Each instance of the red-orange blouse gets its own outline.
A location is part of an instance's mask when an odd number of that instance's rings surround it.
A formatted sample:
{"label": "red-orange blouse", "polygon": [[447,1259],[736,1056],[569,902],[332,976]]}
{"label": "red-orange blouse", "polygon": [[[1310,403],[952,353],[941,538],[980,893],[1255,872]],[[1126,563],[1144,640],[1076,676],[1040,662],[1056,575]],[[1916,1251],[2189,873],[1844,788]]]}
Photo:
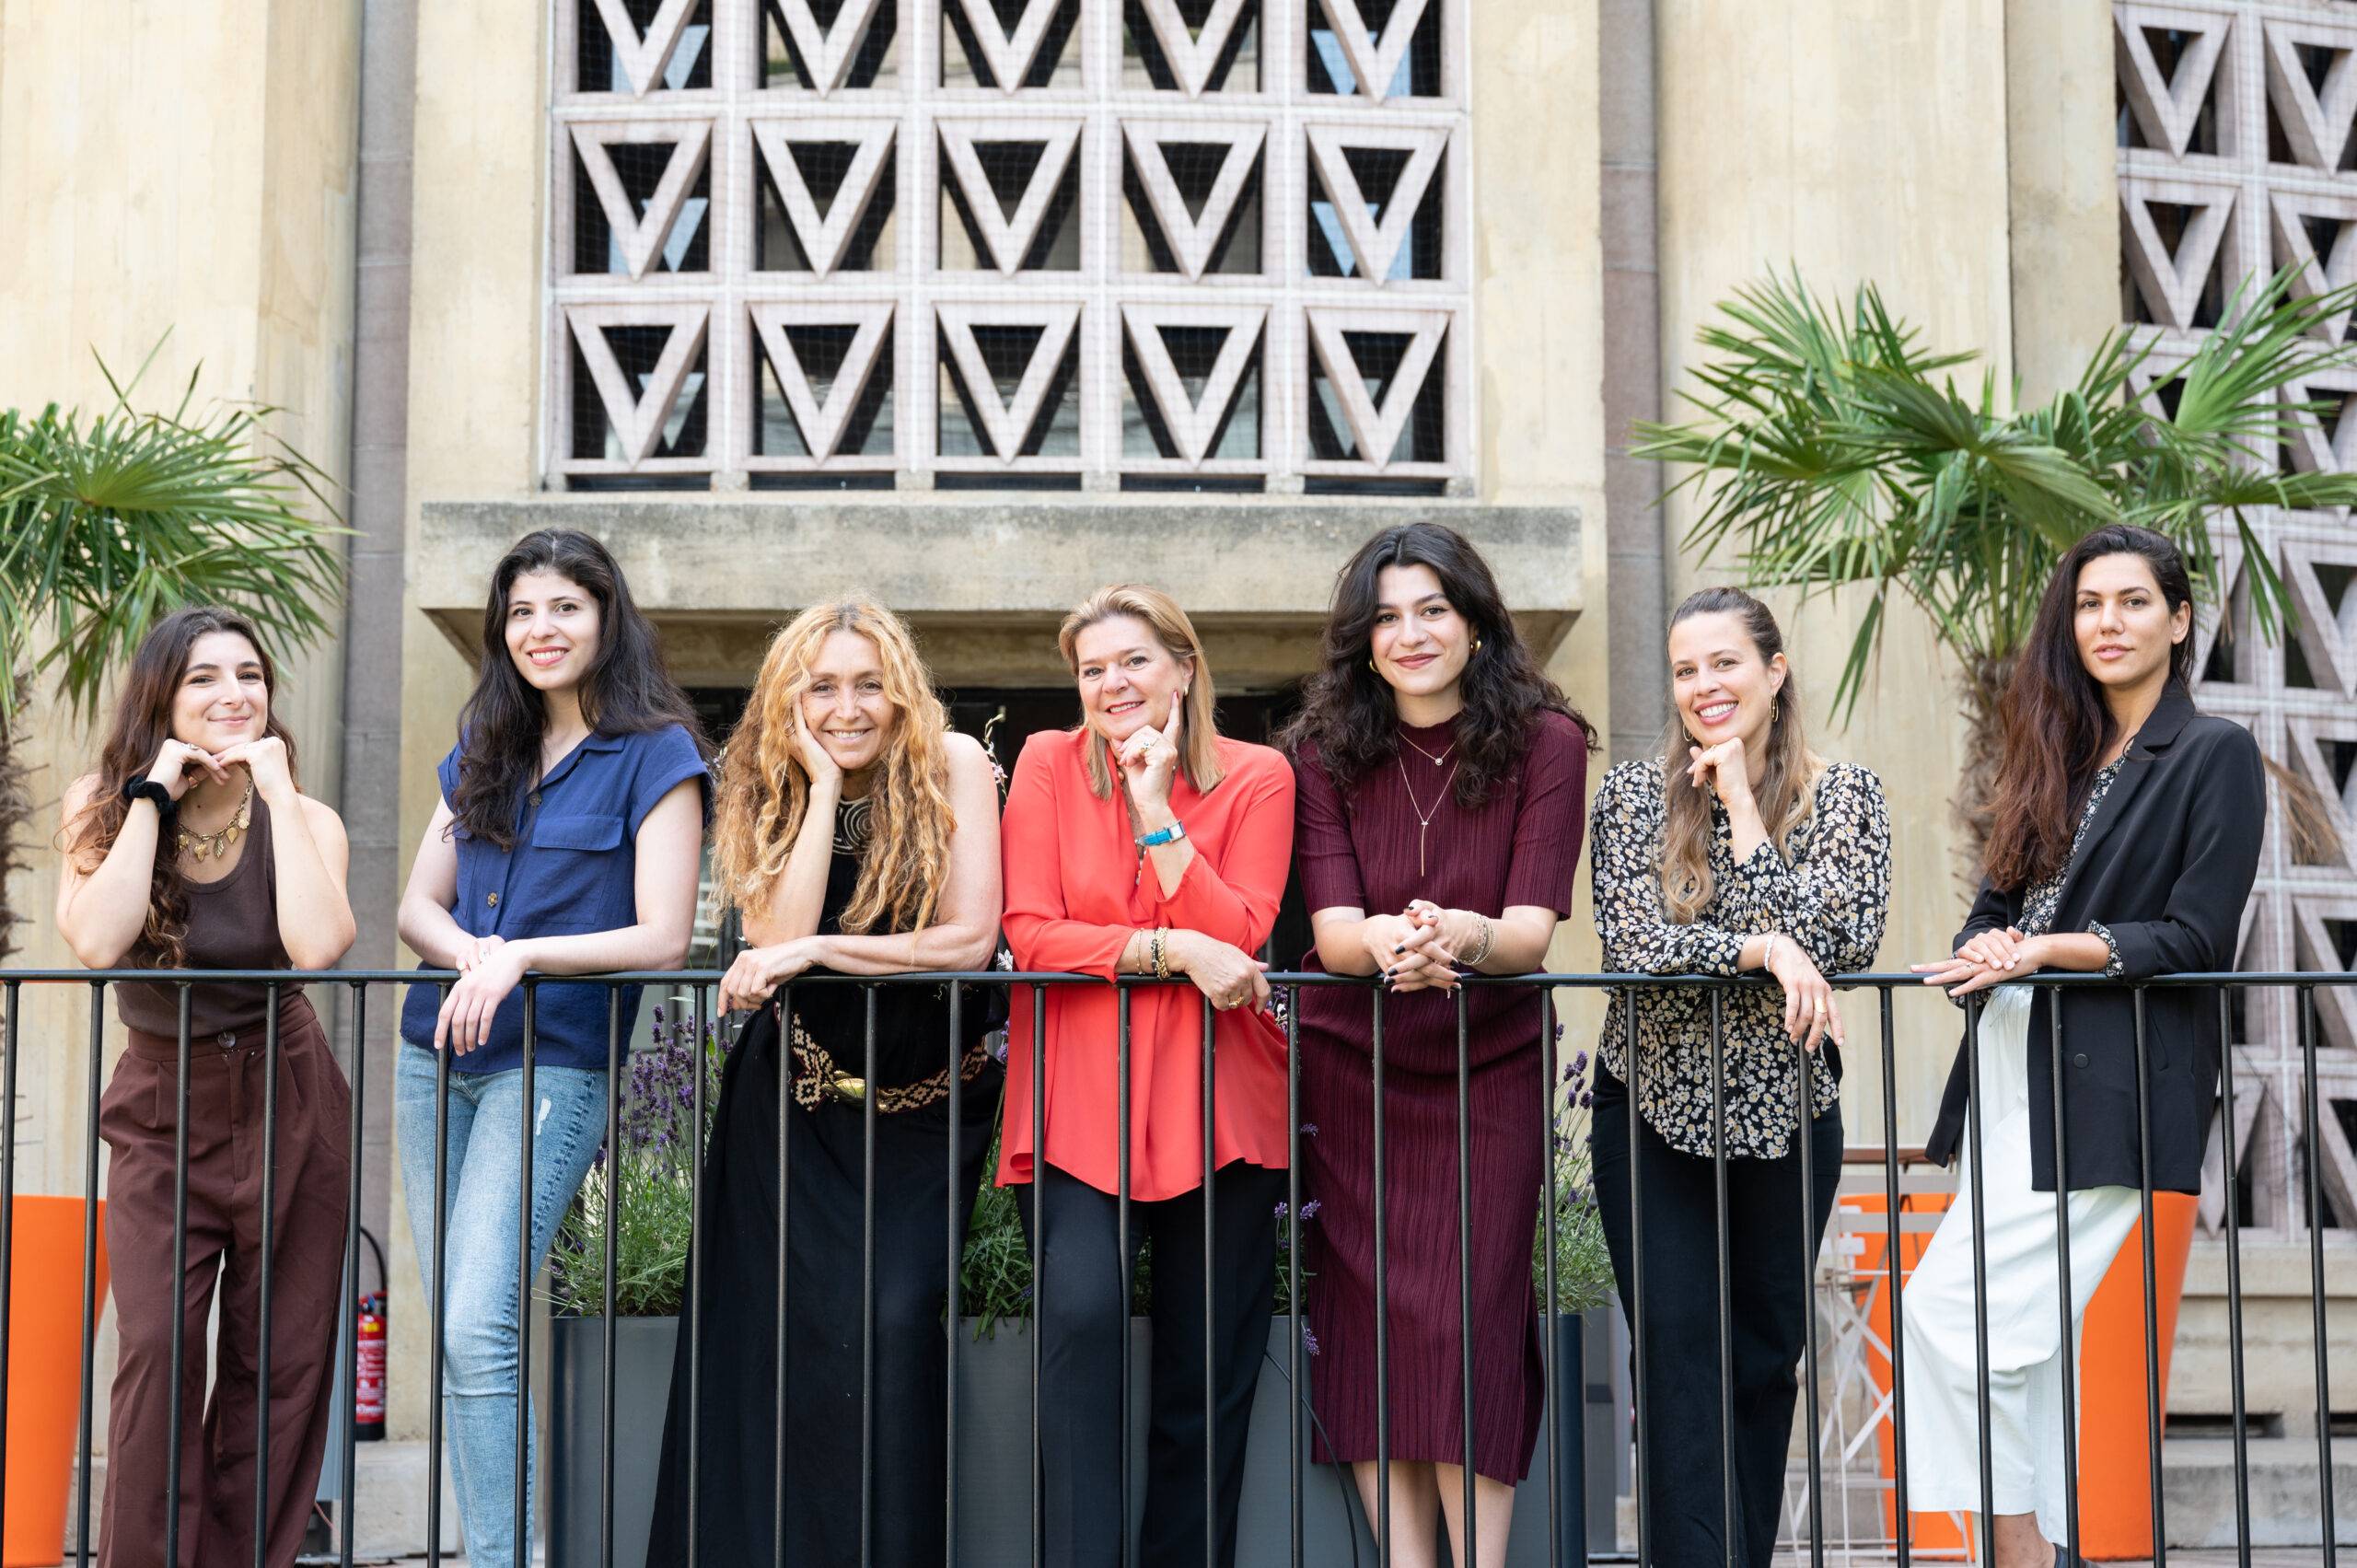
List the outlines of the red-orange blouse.
{"label": "red-orange blouse", "polygon": [[[1196,852],[1175,891],[1165,896],[1159,877],[1136,847],[1118,782],[1111,799],[1097,799],[1088,788],[1086,730],[1039,732],[1028,738],[1014,772],[1002,827],[1006,939],[1018,969],[1081,972],[1111,978],[1133,933],[1161,927],[1196,931],[1255,953],[1269,936],[1288,875],[1295,785],[1291,766],[1272,749],[1222,738],[1217,744],[1225,776],[1207,796],[1178,774],[1169,802]],[[1201,993],[1191,983],[1133,987],[1131,1005],[1131,1194],[1143,1201],[1168,1198],[1202,1185]],[[1047,990],[1044,1052],[1047,1156],[1057,1168],[1108,1193],[1118,1191],[1117,993],[1111,986],[1066,985]],[[1214,1158],[1283,1169],[1287,1158],[1284,1036],[1270,1015],[1240,1009],[1214,1014]],[[1016,986],[1012,1001],[999,1183],[1009,1186],[1032,1179],[1034,1149],[1030,989]]]}

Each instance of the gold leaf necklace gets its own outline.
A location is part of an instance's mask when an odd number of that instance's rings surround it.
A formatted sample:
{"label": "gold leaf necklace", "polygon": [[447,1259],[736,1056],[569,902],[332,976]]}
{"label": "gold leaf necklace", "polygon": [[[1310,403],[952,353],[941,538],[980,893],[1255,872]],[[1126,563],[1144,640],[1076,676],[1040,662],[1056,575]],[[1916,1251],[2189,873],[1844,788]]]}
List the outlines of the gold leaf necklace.
{"label": "gold leaf necklace", "polygon": [[1448,797],[1449,790],[1458,768],[1453,766],[1442,782],[1441,789],[1430,812],[1425,811],[1416,797],[1403,761],[1395,755],[1395,763],[1399,766],[1403,784],[1420,825],[1419,844],[1419,880],[1426,874],[1425,837],[1430,824]]}
{"label": "gold leaf necklace", "polygon": [[177,830],[177,851],[201,863],[208,858],[218,859],[238,842],[250,824],[254,788],[250,780],[234,815],[223,828],[210,834],[196,834],[184,828]]}

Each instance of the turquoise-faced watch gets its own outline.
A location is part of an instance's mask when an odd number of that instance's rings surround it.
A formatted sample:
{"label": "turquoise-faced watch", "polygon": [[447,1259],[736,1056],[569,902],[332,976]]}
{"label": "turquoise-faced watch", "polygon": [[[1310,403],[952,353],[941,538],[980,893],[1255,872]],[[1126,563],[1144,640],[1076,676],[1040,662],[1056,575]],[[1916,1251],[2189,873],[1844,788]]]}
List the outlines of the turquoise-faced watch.
{"label": "turquoise-faced watch", "polygon": [[1134,842],[1139,848],[1148,850],[1185,839],[1187,835],[1183,822],[1174,821],[1168,826],[1137,837]]}

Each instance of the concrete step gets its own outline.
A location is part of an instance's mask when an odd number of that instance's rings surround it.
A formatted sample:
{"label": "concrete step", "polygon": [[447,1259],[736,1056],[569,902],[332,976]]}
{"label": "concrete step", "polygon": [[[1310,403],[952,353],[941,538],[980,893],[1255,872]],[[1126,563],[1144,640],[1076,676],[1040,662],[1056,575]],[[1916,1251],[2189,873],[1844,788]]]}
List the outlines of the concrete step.
{"label": "concrete step", "polygon": [[[358,1504],[354,1518],[354,1554],[357,1561],[385,1561],[425,1553],[427,1539],[426,1498],[427,1445],[422,1442],[381,1442],[357,1445],[355,1451],[355,1479]],[[443,1551],[456,1553],[460,1540],[447,1452],[444,1458],[440,1524]],[[65,1551],[70,1561],[78,1551],[75,1527],[79,1513],[69,1492]],[[107,1469],[105,1456],[93,1458],[91,1481],[93,1499],[103,1498]],[[98,1526],[93,1507],[93,1531]]]}

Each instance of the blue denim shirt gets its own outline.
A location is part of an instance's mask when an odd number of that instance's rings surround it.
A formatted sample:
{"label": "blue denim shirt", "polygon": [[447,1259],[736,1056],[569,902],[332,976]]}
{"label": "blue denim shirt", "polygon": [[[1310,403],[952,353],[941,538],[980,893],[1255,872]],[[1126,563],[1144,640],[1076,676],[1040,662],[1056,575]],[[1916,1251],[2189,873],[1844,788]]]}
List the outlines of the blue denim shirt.
{"label": "blue denim shirt", "polygon": [[[459,876],[453,918],[470,935],[515,939],[613,930],[636,923],[634,838],[645,816],[670,789],[687,779],[700,782],[708,820],[712,782],[705,763],[687,730],[675,725],[648,733],[586,737],[518,806],[516,848],[508,852],[454,828]],[[540,1064],[603,1069],[607,1062],[608,1021],[606,986],[544,982],[537,987],[534,1060]],[[488,1045],[451,1060],[455,1071],[486,1074],[522,1066],[523,988],[500,1004]],[[438,986],[412,985],[405,998],[401,1032],[405,1041],[431,1048],[439,1005]],[[459,750],[455,748],[436,770],[445,802],[458,792]],[[621,1024],[626,1036],[636,1021],[640,988],[621,992]]]}

